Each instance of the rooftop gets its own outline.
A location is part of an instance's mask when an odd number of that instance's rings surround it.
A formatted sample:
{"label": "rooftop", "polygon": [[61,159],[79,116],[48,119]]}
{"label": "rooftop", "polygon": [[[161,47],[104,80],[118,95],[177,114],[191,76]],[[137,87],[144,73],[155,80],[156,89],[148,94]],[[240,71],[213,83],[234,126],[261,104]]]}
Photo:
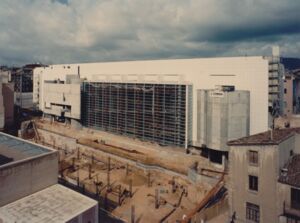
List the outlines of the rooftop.
{"label": "rooftop", "polygon": [[28,158],[33,157],[51,152],[53,151],[51,150],[43,147],[39,145],[36,145],[30,142],[22,140],[22,139],[2,133],[0,133],[0,166],[10,162],[16,161]]}
{"label": "rooftop", "polygon": [[227,144],[230,146],[243,145],[277,145],[294,134],[296,133],[300,133],[300,128],[289,128],[285,129],[277,129],[271,130],[257,134],[235,140],[229,141]]}
{"label": "rooftop", "polygon": [[7,205],[0,208],[0,222],[20,222],[43,223],[50,223],[65,222],[75,217],[81,213],[95,206],[97,202],[74,191],[58,184],[57,184],[43,190],[11,203]]}
{"label": "rooftop", "polygon": [[296,187],[300,187],[300,155],[298,154],[293,156],[292,156],[284,166],[279,177],[279,182],[290,185]]}

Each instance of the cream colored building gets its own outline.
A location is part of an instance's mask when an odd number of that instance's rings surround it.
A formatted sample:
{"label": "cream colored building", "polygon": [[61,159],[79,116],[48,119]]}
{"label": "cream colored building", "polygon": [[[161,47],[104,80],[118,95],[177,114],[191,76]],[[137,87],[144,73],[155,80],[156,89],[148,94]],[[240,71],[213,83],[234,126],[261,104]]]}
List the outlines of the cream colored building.
{"label": "cream colored building", "polygon": [[265,132],[231,141],[227,144],[230,146],[229,155],[229,181],[228,185],[229,197],[229,218],[235,217],[235,223],[249,222],[254,223],[258,222],[263,223],[282,223],[299,222],[300,212],[300,186],[299,163],[298,165],[300,150],[300,128],[295,129],[279,129]]}

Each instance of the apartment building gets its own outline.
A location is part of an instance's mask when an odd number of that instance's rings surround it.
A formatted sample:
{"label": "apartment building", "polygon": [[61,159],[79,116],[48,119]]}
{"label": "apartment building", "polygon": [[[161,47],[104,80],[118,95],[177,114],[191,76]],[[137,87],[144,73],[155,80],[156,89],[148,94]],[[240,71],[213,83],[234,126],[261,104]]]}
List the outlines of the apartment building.
{"label": "apartment building", "polygon": [[229,148],[229,185],[228,183],[229,194],[230,218],[234,218],[236,223],[242,222],[281,223],[298,222],[300,214],[300,195],[299,184],[300,176],[297,170],[300,151],[300,128],[293,129],[278,129],[264,132],[228,142]]}

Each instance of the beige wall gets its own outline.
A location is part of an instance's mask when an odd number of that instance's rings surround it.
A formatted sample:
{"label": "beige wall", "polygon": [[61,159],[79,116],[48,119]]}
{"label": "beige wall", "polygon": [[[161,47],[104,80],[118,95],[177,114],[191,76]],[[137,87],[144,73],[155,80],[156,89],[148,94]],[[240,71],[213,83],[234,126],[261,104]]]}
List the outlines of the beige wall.
{"label": "beige wall", "polygon": [[284,205],[284,201],[287,209],[288,208],[291,206],[291,186],[285,184],[279,183],[277,185],[278,190],[277,193],[278,200],[277,207],[277,213],[281,214],[283,213]]}
{"label": "beige wall", "polygon": [[[278,145],[252,146],[231,146],[229,153],[229,192],[230,216],[235,211],[237,215],[237,222],[245,222],[246,216],[246,201],[260,206],[260,210],[261,222],[266,223],[273,222],[275,223],[279,221],[278,214],[278,207],[282,201],[276,196],[277,192],[277,182],[280,170],[289,158],[290,149],[295,148],[295,138],[294,135]],[[247,154],[249,150],[258,151],[259,161],[259,166],[251,166],[248,162],[248,156]],[[258,191],[256,192],[248,190],[248,175],[258,176]]]}
{"label": "beige wall", "polygon": [[9,163],[0,167],[0,207],[4,205],[46,188],[57,183],[58,175],[58,153],[54,151],[47,154],[42,155],[35,158],[30,159],[26,159],[13,163]]}

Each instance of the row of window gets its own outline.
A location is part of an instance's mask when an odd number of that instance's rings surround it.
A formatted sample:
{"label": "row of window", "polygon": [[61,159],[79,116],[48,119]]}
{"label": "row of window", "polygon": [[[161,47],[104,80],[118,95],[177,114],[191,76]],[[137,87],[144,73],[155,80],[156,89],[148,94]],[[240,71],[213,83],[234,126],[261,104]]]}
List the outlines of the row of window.
{"label": "row of window", "polygon": [[[248,202],[246,204],[246,219],[251,221],[254,222],[259,223],[260,215],[260,213],[259,206],[255,204]],[[259,152],[250,150],[248,153],[248,160],[249,164],[254,166],[258,166],[259,161],[258,154],[258,153]],[[248,182],[249,190],[256,191],[258,191],[258,178],[257,176],[249,175],[248,178]]]}
{"label": "row of window", "polygon": [[[260,215],[260,208],[258,205],[248,202],[246,202],[246,219],[256,223],[259,223]],[[300,191],[299,189],[291,188],[291,208],[300,210]],[[296,219],[293,217],[287,217],[287,223],[300,223],[300,220]],[[249,179],[250,181],[250,176]]]}
{"label": "row of window", "polygon": [[[251,221],[252,222],[259,223],[260,215],[260,209],[258,205],[248,202],[246,204],[246,219]],[[295,209],[300,210],[300,190],[295,188],[291,188],[291,195],[290,193],[291,199],[291,208]],[[256,151],[250,151],[252,150],[248,151],[248,159],[249,165],[256,166],[258,166],[259,161],[258,152]],[[248,186],[249,190],[254,191],[258,191],[258,177],[253,175],[248,175]],[[287,217],[287,223],[300,223],[300,220],[298,220],[292,217]],[[291,150],[290,155],[293,155],[293,152]]]}

